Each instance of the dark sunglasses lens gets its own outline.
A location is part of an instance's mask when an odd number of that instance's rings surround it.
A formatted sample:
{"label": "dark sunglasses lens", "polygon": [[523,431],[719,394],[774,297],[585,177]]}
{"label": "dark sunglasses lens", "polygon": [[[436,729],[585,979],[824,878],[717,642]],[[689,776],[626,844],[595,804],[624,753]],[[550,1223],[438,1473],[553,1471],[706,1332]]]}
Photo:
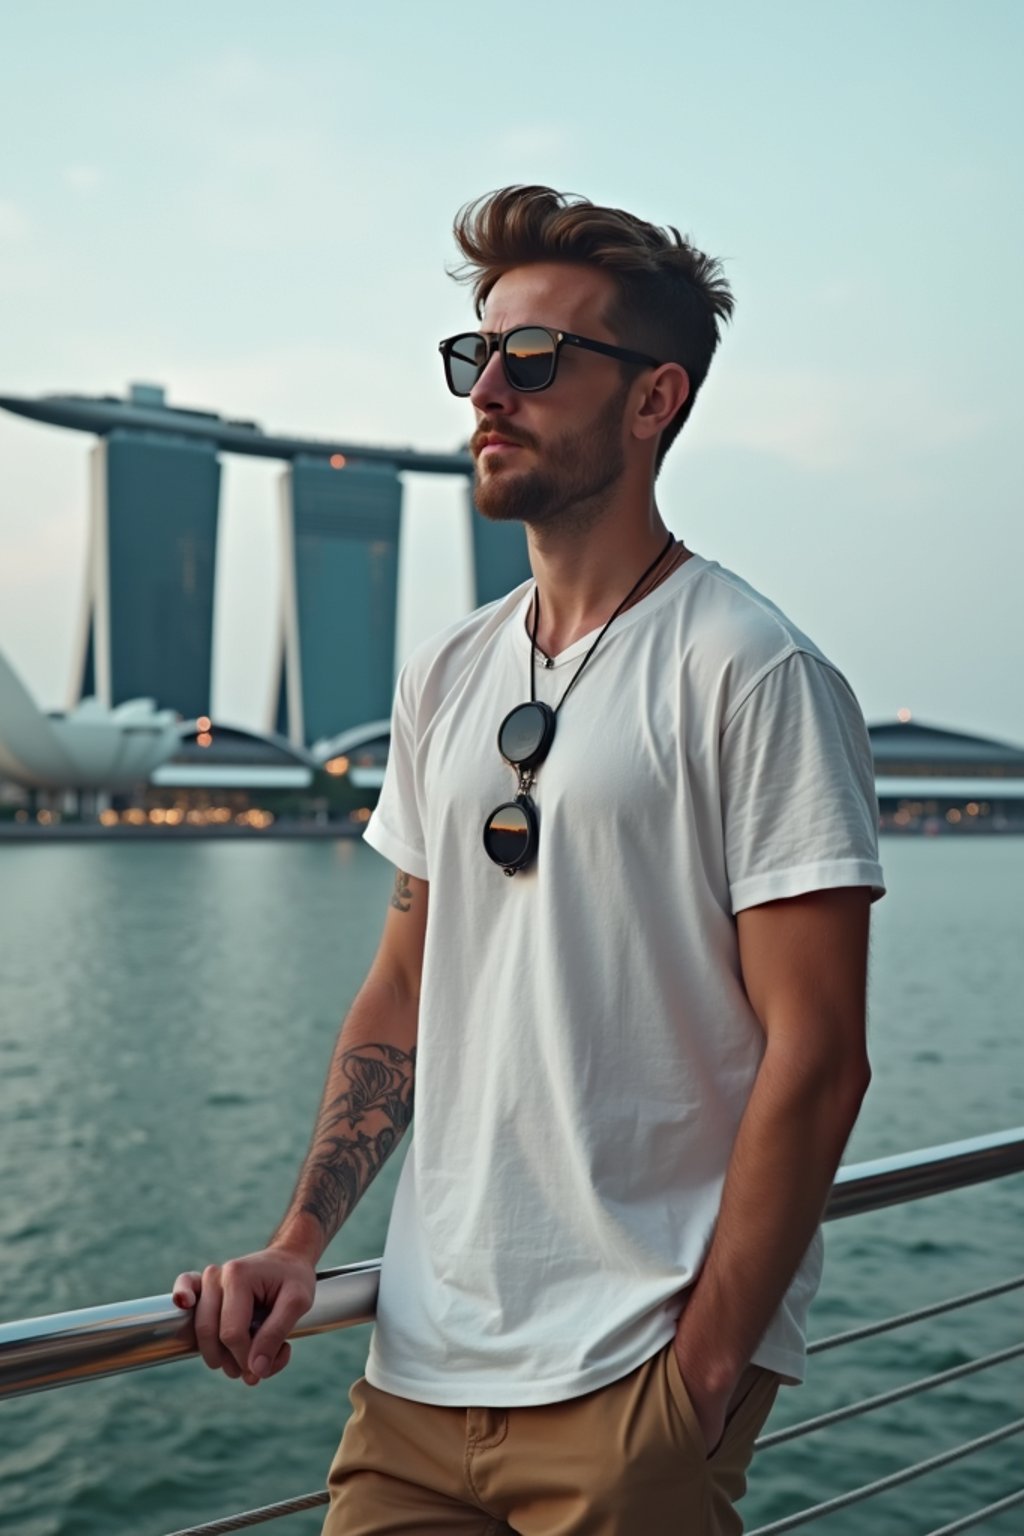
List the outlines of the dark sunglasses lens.
{"label": "dark sunglasses lens", "polygon": [[455,395],[468,396],[486,365],[488,357],[488,349],[484,337],[474,334],[468,334],[454,338],[448,352],[448,366],[450,385]]}
{"label": "dark sunglasses lens", "polygon": [[516,707],[502,721],[498,735],[499,751],[506,761],[519,768],[531,769],[540,765],[548,754],[555,727],[554,710],[540,702],[529,702]]}
{"label": "dark sunglasses lens", "polygon": [[527,861],[532,851],[533,840],[531,823],[523,806],[518,803],[507,803],[491,813],[484,827],[483,839],[486,852],[493,862],[506,869],[518,869]]}
{"label": "dark sunglasses lens", "polygon": [[506,337],[504,354],[507,377],[514,388],[528,391],[546,387],[553,379],[555,360],[555,343],[553,337],[545,330],[534,327],[523,327],[512,332]]}

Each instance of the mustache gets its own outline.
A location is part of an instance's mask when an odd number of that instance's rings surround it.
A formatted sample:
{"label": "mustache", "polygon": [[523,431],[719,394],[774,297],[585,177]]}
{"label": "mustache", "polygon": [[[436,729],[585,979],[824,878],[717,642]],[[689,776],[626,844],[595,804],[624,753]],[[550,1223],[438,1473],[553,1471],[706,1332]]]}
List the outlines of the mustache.
{"label": "mustache", "polygon": [[535,447],[536,443],[532,435],[520,432],[505,425],[491,422],[484,417],[478,425],[471,438],[470,449],[474,457],[478,456],[483,446],[485,439],[491,436],[498,436],[510,443],[522,446]]}

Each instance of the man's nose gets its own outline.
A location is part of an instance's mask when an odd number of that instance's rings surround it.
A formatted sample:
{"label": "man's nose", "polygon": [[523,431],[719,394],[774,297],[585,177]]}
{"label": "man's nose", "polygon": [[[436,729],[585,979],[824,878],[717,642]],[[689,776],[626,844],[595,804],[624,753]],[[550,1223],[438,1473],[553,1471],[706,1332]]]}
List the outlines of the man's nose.
{"label": "man's nose", "polygon": [[499,352],[495,349],[468,396],[476,410],[485,414],[497,411],[506,414],[515,409],[515,392],[507,382]]}

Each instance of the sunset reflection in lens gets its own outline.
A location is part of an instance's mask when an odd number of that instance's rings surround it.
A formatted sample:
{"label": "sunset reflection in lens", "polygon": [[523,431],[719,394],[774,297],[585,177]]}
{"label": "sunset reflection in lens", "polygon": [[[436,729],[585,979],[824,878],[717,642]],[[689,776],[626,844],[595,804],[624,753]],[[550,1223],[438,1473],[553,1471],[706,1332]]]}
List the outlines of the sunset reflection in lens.
{"label": "sunset reflection in lens", "polygon": [[517,804],[511,803],[499,807],[490,815],[484,829],[484,842],[486,851],[492,860],[503,867],[518,867],[527,856],[530,847],[531,831],[529,820],[523,807]]}
{"label": "sunset reflection in lens", "polygon": [[506,364],[511,382],[520,388],[535,389],[548,383],[551,376],[554,353],[554,341],[546,331],[536,328],[526,327],[515,330],[506,338],[505,347]]}

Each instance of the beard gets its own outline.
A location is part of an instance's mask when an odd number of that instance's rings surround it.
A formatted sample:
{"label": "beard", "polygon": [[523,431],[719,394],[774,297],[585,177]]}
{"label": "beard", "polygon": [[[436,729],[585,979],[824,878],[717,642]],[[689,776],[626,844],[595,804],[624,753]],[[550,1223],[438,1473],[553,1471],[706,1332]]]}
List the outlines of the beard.
{"label": "beard", "polygon": [[528,471],[482,477],[478,466],[474,478],[474,502],[479,512],[491,522],[519,521],[536,529],[584,529],[600,519],[608,494],[623,474],[625,461],[621,437],[623,407],[629,388],[628,381],[586,427],[562,435],[544,448],[544,462]]}

